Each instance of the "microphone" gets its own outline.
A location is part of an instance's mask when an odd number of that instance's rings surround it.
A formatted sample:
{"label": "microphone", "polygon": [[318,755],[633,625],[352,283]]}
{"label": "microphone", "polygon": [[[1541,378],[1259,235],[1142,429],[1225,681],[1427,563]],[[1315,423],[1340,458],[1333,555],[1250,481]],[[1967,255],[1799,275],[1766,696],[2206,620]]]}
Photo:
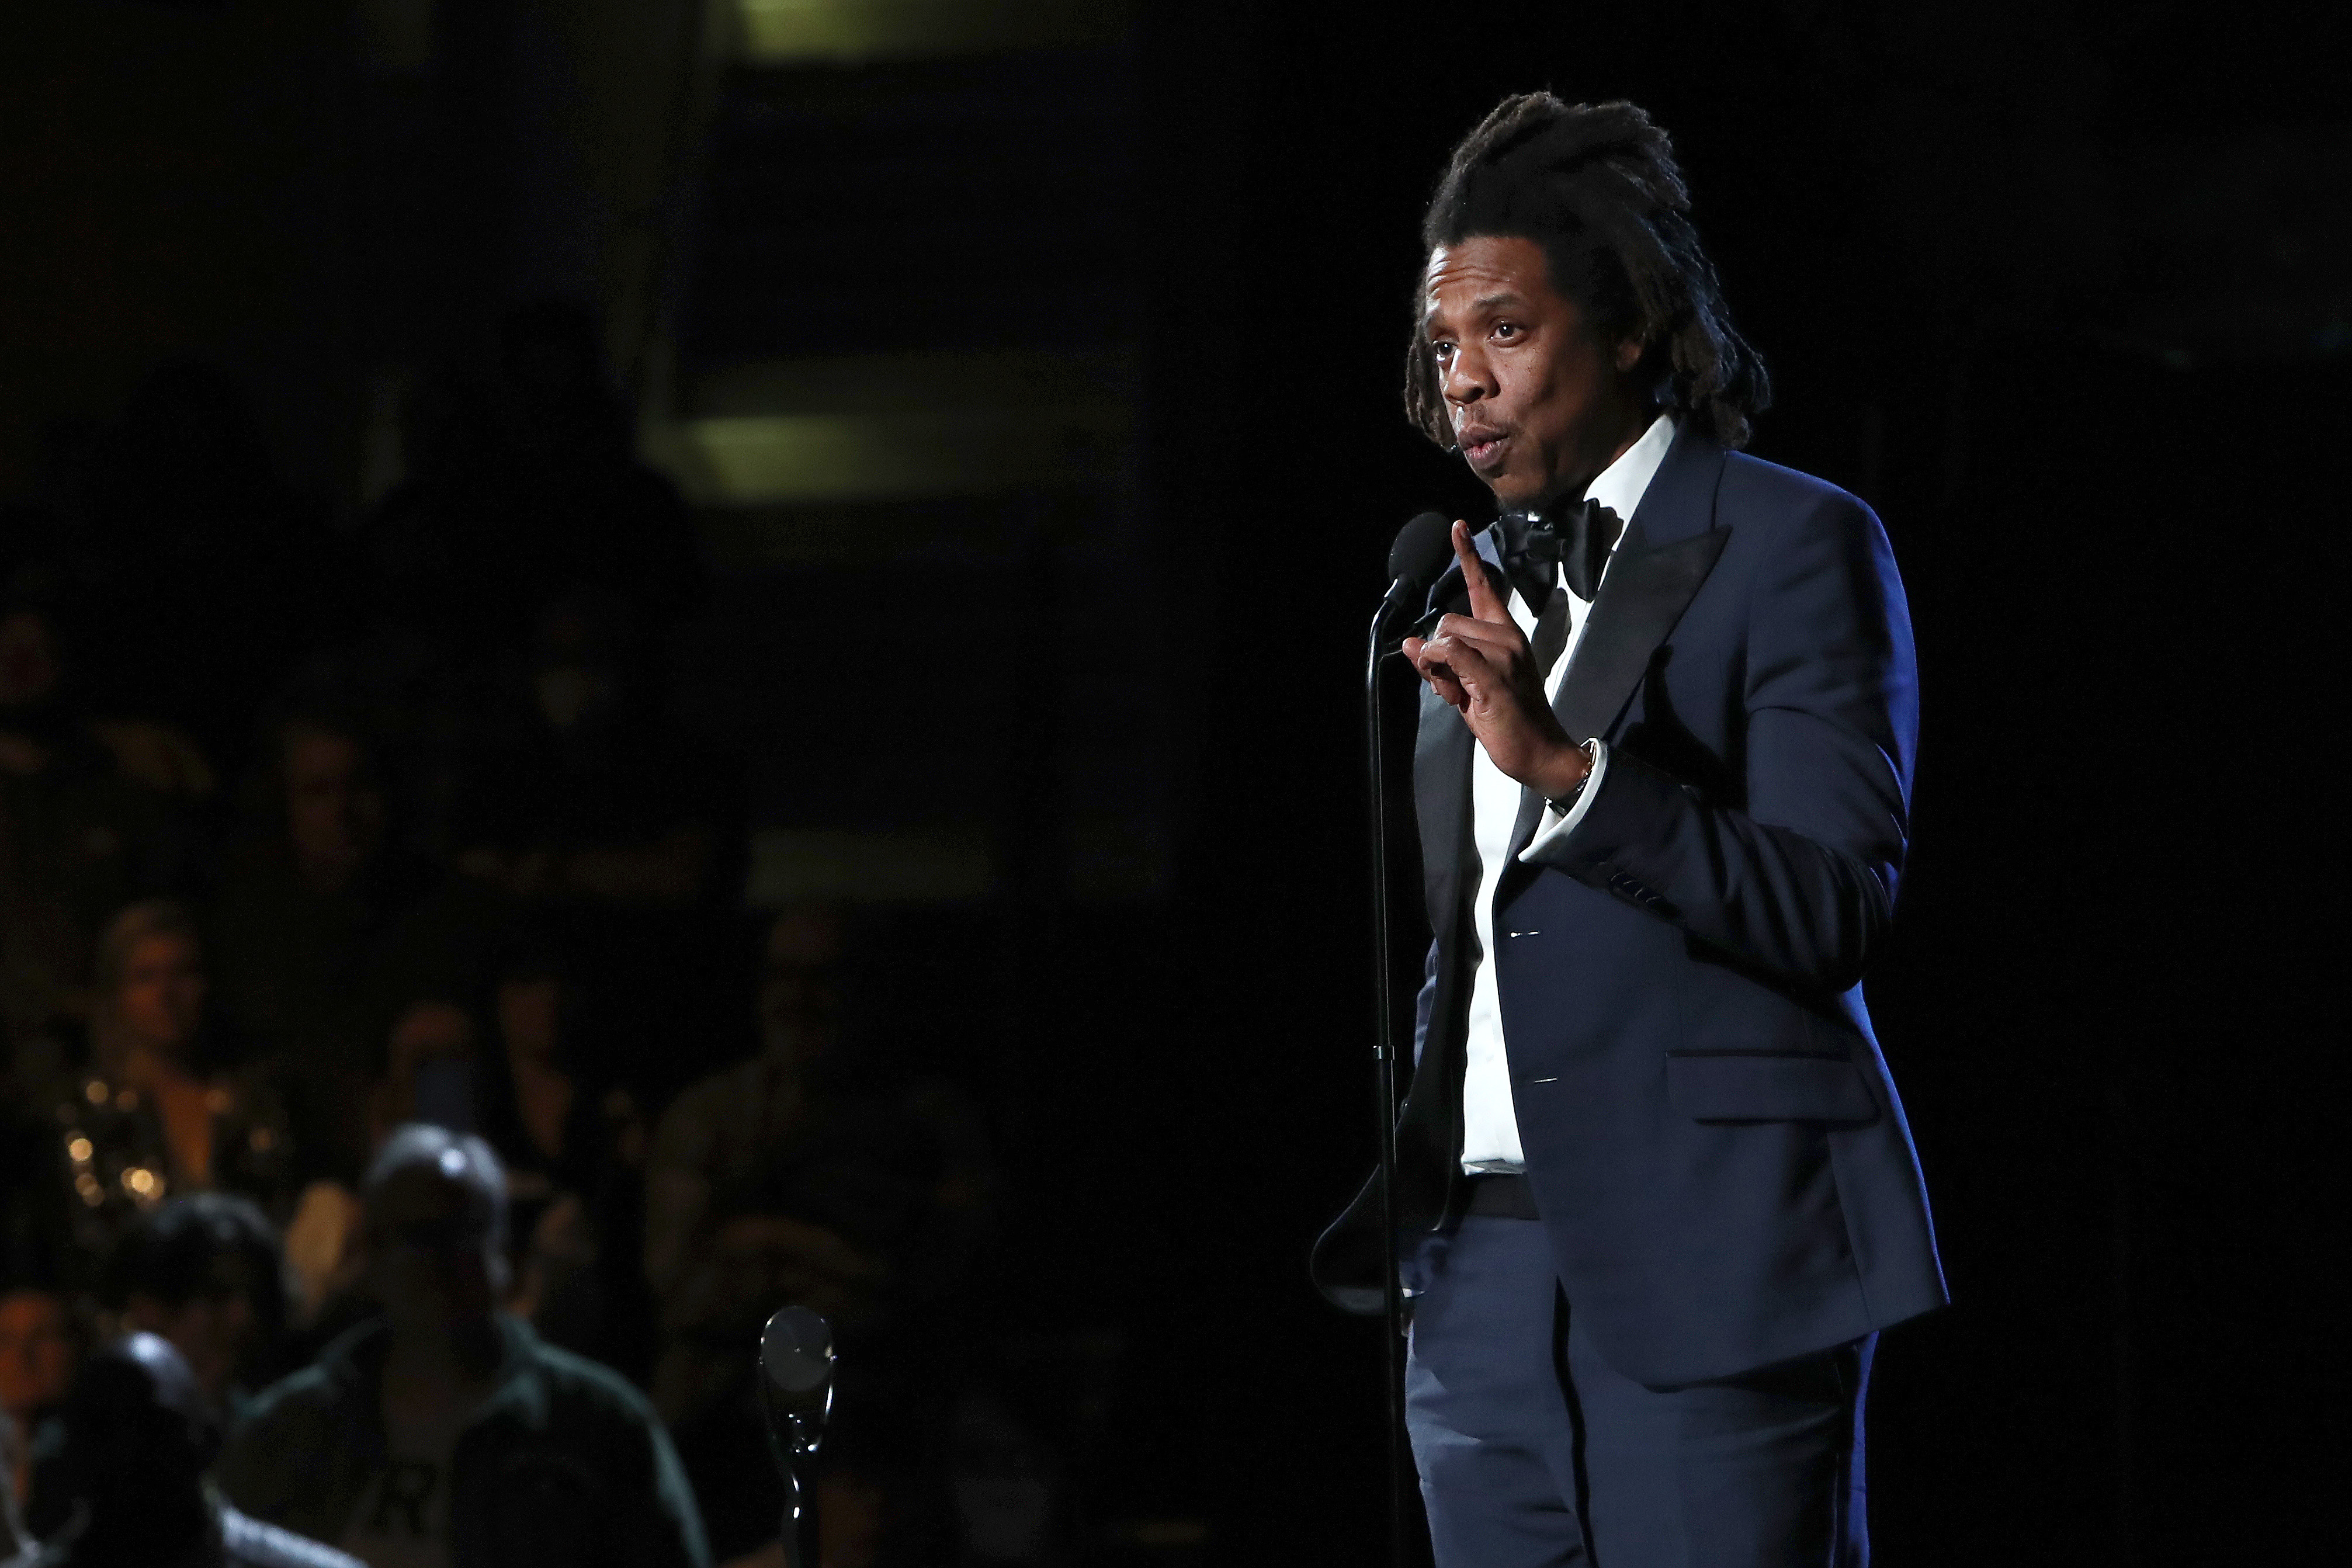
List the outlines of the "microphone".
{"label": "microphone", "polygon": [[1397,651],[1388,638],[1388,625],[1400,610],[1412,615],[1421,605],[1421,598],[1454,562],[1454,526],[1442,512],[1423,512],[1396,531],[1398,541],[1388,548],[1388,595],[1371,618],[1373,658]]}
{"label": "microphone", "polygon": [[787,1568],[815,1568],[818,1555],[814,1492],[803,1468],[820,1447],[833,1402],[835,1354],[831,1326],[822,1315],[802,1305],[782,1308],[768,1320],[761,1336],[760,1358],[761,1406],[772,1451],[785,1483],[787,1499],[782,1534]]}
{"label": "microphone", "polygon": [[780,1452],[795,1457],[814,1455],[821,1444],[824,1427],[831,1410],[835,1357],[830,1325],[822,1315],[804,1306],[788,1306],[772,1315],[763,1331],[761,1351],[763,1401],[770,1433]]}
{"label": "microphone", "polygon": [[1387,621],[1397,610],[1415,608],[1421,597],[1454,561],[1450,521],[1436,511],[1423,511],[1408,521],[1394,538],[1388,562],[1392,581],[1375,618],[1376,638],[1385,628]]}

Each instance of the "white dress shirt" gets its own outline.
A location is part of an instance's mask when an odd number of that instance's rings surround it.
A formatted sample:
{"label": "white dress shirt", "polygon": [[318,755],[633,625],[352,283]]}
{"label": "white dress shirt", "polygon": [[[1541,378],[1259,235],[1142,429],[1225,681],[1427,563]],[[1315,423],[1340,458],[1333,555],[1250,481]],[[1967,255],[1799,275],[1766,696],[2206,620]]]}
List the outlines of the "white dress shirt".
{"label": "white dress shirt", "polygon": [[[1473,909],[1477,956],[1468,1008],[1462,1166],[1471,1173],[1516,1173],[1524,1169],[1524,1154],[1516,1116],[1493,958],[1494,895],[1525,787],[1501,772],[1481,747],[1474,747],[1471,797],[1473,838],[1481,867]],[[1585,495],[1629,522],[1672,442],[1675,428],[1671,416],[1662,414],[1638,440],[1591,482]],[[1572,832],[1604,784],[1608,748],[1596,741],[1594,770],[1566,816],[1548,808],[1528,848]],[[1546,699],[1554,699],[1585,630],[1590,605],[1569,589],[1570,627],[1564,648],[1545,679]],[[1532,634],[1538,613],[1514,589],[1508,610],[1524,633]],[[1614,558],[1614,544],[1601,581]]]}

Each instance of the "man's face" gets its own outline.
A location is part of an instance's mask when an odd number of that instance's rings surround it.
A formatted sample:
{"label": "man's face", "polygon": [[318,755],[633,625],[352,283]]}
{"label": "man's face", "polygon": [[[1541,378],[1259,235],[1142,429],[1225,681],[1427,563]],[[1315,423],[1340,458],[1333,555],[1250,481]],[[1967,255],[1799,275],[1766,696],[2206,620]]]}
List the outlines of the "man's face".
{"label": "man's face", "polygon": [[175,1053],[192,1038],[202,1017],[207,986],[200,954],[192,940],[177,933],[160,933],[136,942],[125,960],[116,1006],[121,1022],[140,1041],[157,1049]]}
{"label": "man's face", "polygon": [[504,1043],[511,1056],[536,1062],[551,1063],[558,1058],[561,1043],[562,991],[559,981],[550,977],[508,979],[500,984],[496,994],[496,1009]]}
{"label": "man's face", "polygon": [[758,1002],[766,1047],[804,1066],[821,1057],[832,1042],[839,1004],[833,973],[826,966],[801,965],[772,958],[763,971]]}
{"label": "man's face", "polygon": [[1432,252],[1424,277],[1423,322],[1454,437],[1467,463],[1505,507],[1532,505],[1556,494],[1578,492],[1638,434],[1647,405],[1623,380],[1639,358],[1639,344],[1611,345],[1599,341],[1579,307],[1553,287],[1544,252],[1536,241],[1517,237],[1473,237]]}
{"label": "man's face", "polygon": [[287,732],[284,752],[289,837],[307,872],[322,886],[336,887],[370,857],[377,847],[383,825],[383,803],[367,776],[362,749],[350,736],[299,728]]}
{"label": "man's face", "polygon": [[839,955],[841,932],[835,917],[822,910],[799,910],[782,913],[770,927],[758,1004],[766,1047],[804,1066],[823,1055],[832,1043],[840,1007],[835,966]]}
{"label": "man's face", "polygon": [[20,1289],[0,1298],[0,1409],[18,1420],[63,1398],[73,1382],[75,1355],[63,1301],[46,1290]]}
{"label": "man's face", "polygon": [[395,1171],[368,1197],[366,1218],[371,1278],[395,1335],[414,1333],[437,1337],[488,1321],[496,1306],[499,1270],[492,1200],[468,1180],[462,1157],[445,1152],[439,1164],[422,1163]]}

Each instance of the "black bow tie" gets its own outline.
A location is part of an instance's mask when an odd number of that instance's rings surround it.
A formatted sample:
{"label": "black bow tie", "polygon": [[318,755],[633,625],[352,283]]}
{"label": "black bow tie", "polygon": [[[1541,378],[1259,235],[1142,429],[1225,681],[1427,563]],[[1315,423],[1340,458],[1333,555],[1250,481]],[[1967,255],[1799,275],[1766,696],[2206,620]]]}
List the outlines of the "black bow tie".
{"label": "black bow tie", "polygon": [[1540,613],[1549,601],[1556,581],[1562,582],[1579,598],[1591,604],[1610,553],[1622,531],[1622,521],[1610,509],[1590,499],[1538,511],[1509,511],[1501,517],[1504,571],[1530,607]]}

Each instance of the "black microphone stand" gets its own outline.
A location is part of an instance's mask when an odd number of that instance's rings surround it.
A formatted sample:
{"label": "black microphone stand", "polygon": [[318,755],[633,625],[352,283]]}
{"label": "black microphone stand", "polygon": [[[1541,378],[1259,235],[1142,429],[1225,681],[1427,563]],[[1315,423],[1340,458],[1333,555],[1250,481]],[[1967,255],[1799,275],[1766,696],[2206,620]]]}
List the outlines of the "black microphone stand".
{"label": "black microphone stand", "polygon": [[1390,822],[1387,800],[1385,733],[1380,688],[1381,670],[1387,656],[1396,650],[1389,637],[1391,617],[1406,604],[1412,584],[1401,577],[1387,595],[1371,622],[1365,673],[1366,747],[1370,792],[1370,844],[1373,894],[1373,934],[1377,1020],[1374,1051],[1379,1122],[1377,1166],[1381,1228],[1385,1331],[1382,1337],[1382,1374],[1386,1401],[1391,1568],[1406,1568],[1405,1458],[1401,1356],[1405,1331],[1395,1192],[1398,1099],[1397,1065],[1404,1045],[1397,1026],[1390,935],[1391,883],[1386,848]]}
{"label": "black microphone stand", "polygon": [[812,1470],[833,1405],[835,1350],[831,1326],[822,1315],[795,1304],[772,1314],[762,1331],[759,1368],[762,1412],[772,1455],[785,1486],[786,1505],[780,1527],[785,1568],[818,1568],[820,1546]]}

